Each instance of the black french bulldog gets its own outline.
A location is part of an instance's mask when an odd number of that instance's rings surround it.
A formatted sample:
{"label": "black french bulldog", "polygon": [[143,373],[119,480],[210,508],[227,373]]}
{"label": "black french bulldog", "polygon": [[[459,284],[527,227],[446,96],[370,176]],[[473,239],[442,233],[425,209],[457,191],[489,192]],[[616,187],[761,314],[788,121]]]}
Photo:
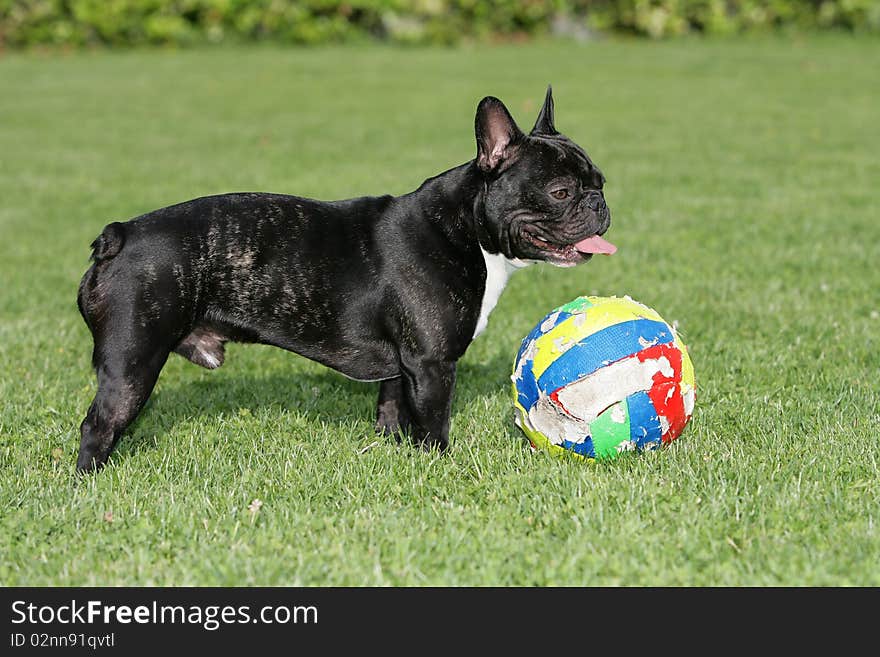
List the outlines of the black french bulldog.
{"label": "black french bulldog", "polygon": [[104,465],[120,436],[144,406],[171,351],[211,370],[223,364],[225,341],[265,343],[301,354],[359,381],[380,381],[376,430],[383,435],[408,435],[416,444],[446,448],[457,361],[485,326],[511,271],[532,262],[546,261],[559,266],[575,266],[597,253],[614,253],[615,247],[600,237],[609,228],[610,214],[603,196],[604,176],[580,147],[554,129],[552,92],[550,88],[531,134],[523,135],[500,99],[486,96],[478,105],[475,121],[477,158],[428,180],[412,193],[327,202],[269,193],[234,193],[201,198],[154,211],[123,223],[110,223],[92,244],[94,261],[79,284],[78,307],[95,340],[92,361],[98,378],[98,391],[82,424],[77,469],[83,473]]}

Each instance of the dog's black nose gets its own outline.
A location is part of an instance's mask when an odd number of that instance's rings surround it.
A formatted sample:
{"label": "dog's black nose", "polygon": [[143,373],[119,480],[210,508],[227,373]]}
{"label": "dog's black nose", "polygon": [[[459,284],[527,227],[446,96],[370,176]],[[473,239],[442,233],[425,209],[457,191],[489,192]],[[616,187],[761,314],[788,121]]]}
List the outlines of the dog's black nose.
{"label": "dog's black nose", "polygon": [[603,196],[600,192],[596,191],[592,191],[588,193],[587,202],[589,206],[594,212],[597,212],[606,205]]}

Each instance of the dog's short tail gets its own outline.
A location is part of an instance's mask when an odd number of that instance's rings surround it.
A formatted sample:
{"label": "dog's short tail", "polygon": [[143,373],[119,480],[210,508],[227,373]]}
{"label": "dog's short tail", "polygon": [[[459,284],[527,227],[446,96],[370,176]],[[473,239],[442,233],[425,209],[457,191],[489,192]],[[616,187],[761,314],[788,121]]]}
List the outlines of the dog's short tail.
{"label": "dog's short tail", "polygon": [[92,253],[92,258],[95,262],[99,262],[110,259],[120,252],[125,242],[125,229],[123,224],[119,222],[112,222],[106,226],[100,235],[91,243]]}

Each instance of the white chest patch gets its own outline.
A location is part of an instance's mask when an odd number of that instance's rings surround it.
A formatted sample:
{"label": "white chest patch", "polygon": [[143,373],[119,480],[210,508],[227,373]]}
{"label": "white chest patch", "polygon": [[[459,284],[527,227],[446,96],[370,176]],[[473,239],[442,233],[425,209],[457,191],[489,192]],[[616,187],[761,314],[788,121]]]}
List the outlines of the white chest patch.
{"label": "white chest patch", "polygon": [[479,316],[473,338],[475,338],[484,331],[488,323],[488,317],[496,305],[500,296],[506,285],[511,273],[530,264],[530,262],[517,259],[511,260],[500,254],[491,254],[480,248],[485,262],[487,273],[485,287]]}

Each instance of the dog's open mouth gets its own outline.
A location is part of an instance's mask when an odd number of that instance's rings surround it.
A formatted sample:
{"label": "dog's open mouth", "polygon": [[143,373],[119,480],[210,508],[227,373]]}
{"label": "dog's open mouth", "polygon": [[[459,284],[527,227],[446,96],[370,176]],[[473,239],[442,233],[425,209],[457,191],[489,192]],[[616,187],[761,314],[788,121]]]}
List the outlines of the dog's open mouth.
{"label": "dog's open mouth", "polygon": [[571,244],[561,245],[554,244],[526,230],[525,235],[529,242],[542,251],[546,252],[552,259],[570,263],[576,263],[594,254],[601,254],[610,255],[616,252],[617,247],[598,235],[593,235]]}

